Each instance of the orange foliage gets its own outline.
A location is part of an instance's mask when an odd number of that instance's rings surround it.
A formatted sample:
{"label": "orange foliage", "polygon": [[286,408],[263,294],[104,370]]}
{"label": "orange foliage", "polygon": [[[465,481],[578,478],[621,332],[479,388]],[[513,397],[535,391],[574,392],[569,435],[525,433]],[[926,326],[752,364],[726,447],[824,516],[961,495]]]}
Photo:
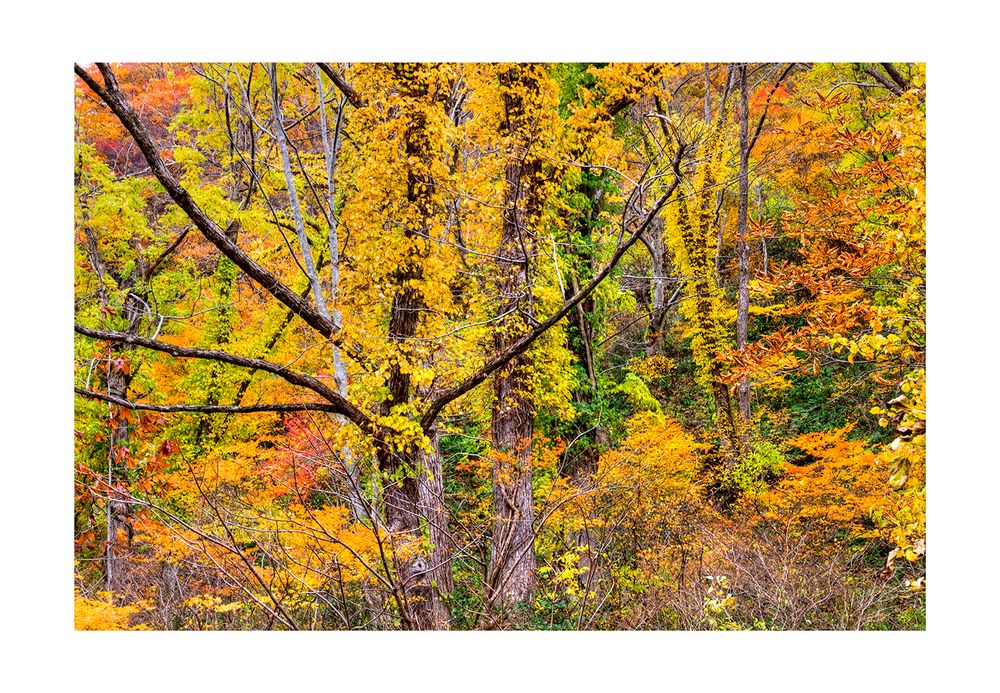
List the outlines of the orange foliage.
{"label": "orange foliage", "polygon": [[877,455],[867,448],[864,441],[852,441],[845,438],[854,426],[849,425],[839,429],[805,434],[788,441],[791,445],[804,451],[811,461],[803,465],[787,464],[785,478],[758,499],[769,507],[764,516],[776,516],[778,512],[793,511],[800,521],[813,522],[830,529],[848,527],[857,536],[872,536],[872,515],[875,510],[884,506],[888,492],[884,467],[880,465]]}

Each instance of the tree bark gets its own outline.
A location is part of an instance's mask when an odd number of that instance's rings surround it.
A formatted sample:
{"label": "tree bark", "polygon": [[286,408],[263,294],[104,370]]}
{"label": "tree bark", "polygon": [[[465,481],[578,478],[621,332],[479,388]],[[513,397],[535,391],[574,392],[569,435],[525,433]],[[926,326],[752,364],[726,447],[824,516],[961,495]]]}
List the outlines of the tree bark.
{"label": "tree bark", "polygon": [[450,615],[445,599],[454,589],[452,569],[452,541],[448,526],[449,515],[445,504],[442,461],[439,443],[439,434],[436,429],[430,432],[430,450],[423,452],[420,458],[420,515],[426,519],[431,547],[428,555],[430,582],[431,614],[436,629],[445,629],[449,627]]}
{"label": "tree bark", "polygon": [[[406,201],[417,228],[403,225],[403,234],[418,247],[417,256],[394,272],[393,283],[396,288],[392,303],[388,336],[400,353],[389,369],[387,381],[388,397],[380,406],[380,414],[387,417],[395,406],[410,403],[413,393],[410,372],[399,364],[417,333],[421,313],[426,307],[423,296],[416,287],[423,277],[423,257],[430,251],[427,235],[435,214],[435,184],[429,173],[435,153],[425,110],[419,102],[437,97],[429,93],[428,83],[414,66],[399,64],[393,66],[401,94],[414,104],[412,108],[404,106],[400,117],[405,118],[404,160],[418,162],[407,170]],[[434,577],[438,572],[431,556],[419,548],[422,521],[421,464],[438,457],[410,449],[400,450],[389,442],[392,432],[383,428],[376,437],[377,459],[383,482],[384,515],[396,546],[396,571],[403,590],[403,626],[409,629],[435,629],[447,627],[447,622],[441,622],[441,610],[435,606]],[[447,562],[441,552],[448,551],[447,541],[434,548],[439,562]]]}
{"label": "tree bark", "polygon": [[[745,351],[748,337],[750,265],[748,234],[749,160],[750,153],[747,72],[747,67],[745,63],[740,69],[740,101],[739,118],[740,130],[739,139],[740,149],[739,182],[736,247],[738,263],[737,316],[736,323],[736,349],[741,352]],[[739,377],[737,386],[738,414],[741,447],[745,445],[750,416],[750,389],[748,376]]]}
{"label": "tree bark", "polygon": [[[487,598],[492,608],[502,612],[507,606],[531,601],[534,595],[537,568],[534,548],[531,458],[535,411],[532,389],[531,356],[525,350],[493,375],[494,400],[491,417],[494,459],[493,474],[493,529],[490,561],[487,572]],[[529,133],[536,120],[519,87],[527,94],[537,94],[540,87],[534,66],[513,66],[499,75],[501,84],[513,88],[504,95],[504,118],[500,128],[509,148],[500,245],[497,250],[499,314],[507,316],[496,323],[493,336],[494,350],[500,354],[515,341],[519,326],[533,320],[529,266],[536,242],[531,227],[537,218],[540,163],[531,152],[532,137]]]}

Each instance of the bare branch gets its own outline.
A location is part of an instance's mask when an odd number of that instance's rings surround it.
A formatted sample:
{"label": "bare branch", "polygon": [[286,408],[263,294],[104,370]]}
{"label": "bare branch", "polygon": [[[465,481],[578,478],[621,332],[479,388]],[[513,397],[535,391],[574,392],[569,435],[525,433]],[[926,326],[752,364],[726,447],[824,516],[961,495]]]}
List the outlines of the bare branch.
{"label": "bare branch", "polygon": [[886,89],[897,96],[901,96],[903,93],[903,89],[878,71],[869,66],[865,66],[863,70],[881,84]]}
{"label": "bare branch", "polygon": [[194,413],[249,413],[272,412],[286,413],[304,411],[318,411],[337,412],[335,405],[321,402],[308,403],[269,404],[241,406],[187,404],[177,405],[160,405],[139,403],[103,393],[75,387],[73,392],[87,398],[105,401],[133,410],[153,411],[167,413],[189,412]]}
{"label": "bare branch", "polygon": [[341,92],[355,108],[359,108],[364,105],[364,101],[360,96],[342,76],[338,73],[327,63],[320,62],[316,64],[333,82]]}
{"label": "bare branch", "polygon": [[896,69],[890,62],[879,63],[886,71],[889,76],[904,92],[910,89],[911,85]]}
{"label": "bare branch", "polygon": [[191,227],[187,227],[158,257],[149,267],[144,274],[147,281],[153,275],[159,266],[183,241],[191,230]]}
{"label": "bare branch", "polygon": [[[96,339],[129,344],[167,353],[175,357],[200,359],[216,361],[275,374],[292,384],[309,389],[321,396],[329,402],[322,410],[341,414],[365,430],[370,429],[370,421],[367,416],[339,394],[315,378],[301,373],[291,371],[284,367],[262,359],[239,356],[224,351],[182,347],[126,333],[96,330],[75,324],[74,330],[79,334]],[[237,412],[241,410],[239,407],[217,408],[219,412],[232,411]]]}

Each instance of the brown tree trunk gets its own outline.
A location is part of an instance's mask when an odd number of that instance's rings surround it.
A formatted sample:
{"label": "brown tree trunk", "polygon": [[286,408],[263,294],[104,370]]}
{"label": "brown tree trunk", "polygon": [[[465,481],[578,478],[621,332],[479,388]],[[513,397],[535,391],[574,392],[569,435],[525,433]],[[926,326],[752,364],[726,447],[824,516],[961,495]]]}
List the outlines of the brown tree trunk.
{"label": "brown tree trunk", "polygon": [[439,444],[439,433],[435,430],[430,433],[430,450],[423,453],[420,460],[420,515],[426,519],[431,547],[429,554],[431,587],[432,591],[432,607],[434,619],[441,627],[447,627],[450,615],[443,599],[454,590],[451,553],[451,537],[448,527],[448,512],[445,504],[442,462]]}
{"label": "brown tree trunk", "polygon": [[491,556],[487,579],[490,602],[501,611],[505,605],[529,601],[533,598],[536,579],[536,560],[533,544],[533,517],[531,463],[531,441],[535,411],[530,392],[530,358],[521,356],[494,378],[495,403],[492,416],[494,454],[493,485],[493,531]]}
{"label": "brown tree trunk", "polygon": [[[440,540],[429,555],[421,546],[423,509],[427,507],[428,493],[422,489],[427,481],[421,473],[422,464],[431,466],[433,477],[440,480],[440,456],[415,450],[401,451],[387,441],[393,432],[383,428],[376,437],[376,455],[384,486],[382,497],[385,519],[392,536],[402,624],[407,629],[447,629],[447,614],[440,604],[434,584],[450,563],[448,542]],[[403,144],[406,160],[419,162],[409,168],[407,183],[407,205],[416,223],[414,228],[404,225],[404,234],[420,248],[416,257],[395,272],[393,279],[396,290],[391,309],[388,336],[405,359],[408,346],[417,333],[421,313],[426,306],[422,294],[415,288],[423,276],[422,258],[429,252],[429,242],[425,238],[435,212],[434,183],[429,174],[434,153],[425,110],[418,106],[404,109],[401,115],[407,121]],[[389,415],[394,406],[410,402],[413,394],[410,374],[396,359],[390,369],[387,381],[389,395],[380,408],[381,416]],[[417,102],[429,98],[428,85],[411,65],[394,65],[401,93]],[[440,532],[440,508],[435,507],[434,514]]]}
{"label": "brown tree trunk", "polygon": [[[531,459],[535,410],[532,392],[530,354],[523,352],[493,375],[492,439],[494,454],[493,485],[493,532],[486,584],[488,602],[496,610],[503,611],[505,606],[532,601],[534,595],[537,568],[534,546]],[[540,162],[531,156],[529,131],[533,119],[526,116],[526,105],[519,89],[513,89],[504,97],[505,119],[500,130],[511,139],[504,198],[504,213],[500,244],[496,254],[499,258],[497,290],[500,297],[499,314],[506,316],[497,322],[494,331],[494,349],[498,354],[509,347],[521,334],[524,323],[532,318],[530,263],[535,245],[529,226],[537,217]],[[539,86],[535,71],[529,67],[514,66],[500,75],[501,84],[525,88],[527,94],[538,94]]]}
{"label": "brown tree trunk", "polygon": [[[523,352],[493,376],[494,403],[492,413],[492,438],[495,457],[493,475],[493,507],[494,513],[492,547],[487,583],[491,603],[501,608],[506,604],[530,601],[534,595],[536,564],[533,543],[533,521],[531,463],[531,448],[535,411],[531,389],[531,358]],[[528,258],[524,257],[511,204],[516,202],[522,166],[510,164],[507,173],[508,189],[505,220],[500,250],[501,279],[497,286],[501,299],[499,310],[503,315],[519,308],[530,315],[530,303],[523,301],[528,289]],[[510,327],[522,322],[517,317],[500,321],[494,333],[494,347],[497,353],[508,347],[521,331]]]}

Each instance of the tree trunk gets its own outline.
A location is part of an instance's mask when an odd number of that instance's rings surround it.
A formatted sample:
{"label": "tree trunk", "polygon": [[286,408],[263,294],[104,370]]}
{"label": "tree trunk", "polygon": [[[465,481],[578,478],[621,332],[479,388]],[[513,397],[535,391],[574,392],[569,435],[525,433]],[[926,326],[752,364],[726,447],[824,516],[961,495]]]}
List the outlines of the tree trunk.
{"label": "tree trunk", "polygon": [[454,589],[451,554],[451,537],[448,527],[448,512],[445,504],[442,462],[439,444],[439,435],[436,429],[430,432],[430,450],[422,454],[420,462],[420,515],[426,519],[431,547],[428,557],[432,606],[432,617],[437,629],[446,629],[449,623],[450,615],[444,600]]}
{"label": "tree trunk", "polygon": [[[450,564],[448,543],[442,540],[429,555],[421,546],[423,517],[421,513],[428,496],[421,473],[422,464],[430,464],[434,478],[440,479],[438,455],[410,449],[401,451],[387,440],[394,432],[383,428],[376,437],[376,455],[383,485],[382,497],[386,523],[393,537],[395,570],[399,591],[398,598],[403,628],[411,629],[438,629],[447,627],[447,616],[438,603],[433,583],[445,565]],[[406,201],[417,228],[404,227],[404,234],[417,248],[415,257],[394,272],[393,283],[396,288],[391,309],[388,336],[400,355],[391,365],[387,380],[388,398],[380,405],[380,414],[387,417],[395,406],[410,403],[413,393],[410,372],[399,363],[405,358],[419,327],[420,316],[426,307],[422,294],[416,288],[423,277],[423,260],[430,248],[426,235],[435,213],[435,183],[428,175],[435,152],[430,136],[426,110],[419,106],[404,109],[400,116],[406,120],[406,131],[403,139],[405,160],[419,162],[409,168],[407,176]],[[407,64],[394,65],[401,93],[417,102],[429,98],[427,81]],[[440,530],[440,507],[434,513]]]}
{"label": "tree trunk", "polygon": [[[494,457],[493,480],[493,532],[486,584],[488,604],[501,613],[507,605],[530,602],[534,595],[537,568],[534,547],[531,459],[535,411],[532,389],[530,354],[523,352],[493,375],[494,402],[491,416]],[[533,117],[526,114],[525,94],[529,96],[539,92],[538,71],[531,66],[513,66],[500,74],[500,83],[514,88],[504,96],[505,117],[500,131],[509,138],[510,154],[505,170],[506,182],[501,240],[497,251],[499,314],[506,316],[495,324],[493,339],[495,352],[500,353],[511,345],[522,332],[521,326],[532,319],[530,260],[536,243],[529,226],[537,219],[540,163],[530,152]]]}
{"label": "tree trunk", "polygon": [[704,120],[707,125],[711,125],[712,118],[711,99],[711,66],[707,62],[705,65],[704,84]]}
{"label": "tree trunk", "polygon": [[[123,592],[127,584],[128,570],[123,560],[125,552],[119,541],[119,532],[126,531],[127,545],[131,544],[133,532],[131,521],[133,513],[128,494],[128,472],[123,455],[130,439],[129,421],[123,416],[124,412],[119,410],[112,420],[109,448],[108,471],[109,494],[107,502],[107,538],[105,550],[105,590],[115,593]],[[112,343],[110,348],[112,354],[107,373],[108,395],[127,400],[132,374],[127,359],[134,346],[120,343]],[[130,290],[136,283],[136,273],[143,269],[141,262],[133,274],[127,277],[115,277],[120,288],[128,290],[122,310],[122,314],[126,321],[126,334],[138,334],[142,316],[146,310],[146,304],[142,297]]]}
{"label": "tree trunk", "polygon": [[385,526],[389,533],[391,543],[395,591],[402,627],[408,630],[427,630],[442,627],[435,619],[430,558],[421,547],[420,484],[416,475],[420,460],[417,454],[397,453],[385,438],[392,433],[384,430],[376,441],[378,465],[383,475],[382,500]]}
{"label": "tree trunk", "polygon": [[[327,319],[331,318],[323,293],[322,288],[312,255],[297,194],[296,186],[292,170],[286,132],[285,133],[280,105],[276,64],[272,63],[268,72],[271,83],[271,102],[275,133],[274,137],[279,146],[288,197],[306,273],[312,288],[313,299],[320,314]],[[334,259],[331,255],[331,261],[335,267]]]}
{"label": "tree trunk", "polygon": [[[746,81],[747,67],[744,63],[740,70],[740,151],[739,190],[736,243],[738,263],[738,292],[736,330],[736,348],[741,352],[745,351],[748,335],[750,268],[748,235],[749,153],[748,91]],[[745,445],[750,416],[750,390],[748,377],[744,375],[739,379],[737,387],[738,401],[738,413],[741,447]]]}
{"label": "tree trunk", "polygon": [[[492,437],[494,453],[493,488],[493,528],[492,549],[487,582],[490,603],[502,609],[505,604],[530,601],[534,595],[536,564],[533,543],[533,521],[531,463],[531,448],[535,411],[531,389],[531,358],[523,352],[493,376],[494,402],[492,412]],[[523,257],[511,203],[516,203],[521,167],[512,163],[507,170],[508,192],[502,242],[497,254],[501,256],[501,279],[497,287],[501,298],[499,313],[505,314],[519,307],[530,315],[530,304],[521,306],[527,287],[528,257]],[[494,349],[498,353],[507,348],[520,333],[510,325],[521,323],[516,318],[501,320],[494,334]]]}
{"label": "tree trunk", "polygon": [[529,357],[521,356],[494,378],[495,402],[492,415],[494,457],[493,480],[493,527],[492,548],[487,580],[490,600],[494,607],[502,610],[505,605],[529,601],[533,598],[536,578],[536,561],[533,544],[533,519],[531,461],[531,441],[535,412],[530,393]]}
{"label": "tree trunk", "polygon": [[650,226],[651,287],[650,318],[646,336],[646,355],[650,356],[663,353],[663,336],[662,331],[669,303],[667,295],[667,286],[668,258],[663,236],[663,220],[659,216]]}

